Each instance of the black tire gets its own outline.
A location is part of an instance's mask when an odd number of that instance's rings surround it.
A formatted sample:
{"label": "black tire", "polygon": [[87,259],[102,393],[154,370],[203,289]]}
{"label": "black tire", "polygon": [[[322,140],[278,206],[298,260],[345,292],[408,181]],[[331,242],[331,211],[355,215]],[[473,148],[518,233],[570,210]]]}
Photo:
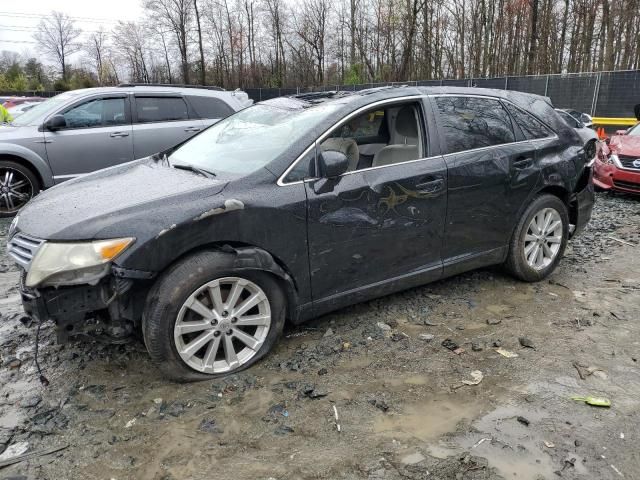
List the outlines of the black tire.
{"label": "black tire", "polygon": [[6,192],[2,191],[3,186],[0,186],[0,218],[13,217],[21,207],[41,190],[41,185],[36,175],[27,167],[14,161],[8,160],[0,160],[0,181],[4,181],[6,172],[12,172],[16,175],[22,176],[28,183],[28,188],[20,189],[20,193],[25,193],[29,197],[24,201],[19,202],[12,197],[15,207],[11,209],[2,195]]}
{"label": "black tire", "polygon": [[[563,255],[567,244],[569,233],[569,219],[567,207],[561,199],[553,195],[547,194],[543,194],[534,198],[523,214],[516,227],[509,245],[509,249],[506,261],[504,265],[507,271],[515,277],[523,281],[530,282],[536,282],[544,279],[553,272]],[[534,216],[539,212],[546,208],[553,208],[558,212],[562,221],[562,237],[559,249],[557,253],[549,265],[542,269],[538,270],[529,265],[525,256],[524,251],[525,235]]]}
{"label": "black tire", "polygon": [[[214,379],[238,372],[247,368],[266,355],[276,343],[284,328],[286,309],[285,296],[275,277],[267,272],[255,270],[233,270],[233,255],[214,251],[207,251],[195,254],[171,266],[156,282],[148,294],[142,324],[143,338],[151,359],[168,378],[180,382]],[[180,308],[189,296],[201,286],[213,280],[230,276],[242,277],[258,285],[268,298],[271,310],[271,324],[265,340],[258,352],[242,366],[225,373],[213,374],[200,372],[192,368],[183,361],[179,355],[174,340],[174,328]]]}

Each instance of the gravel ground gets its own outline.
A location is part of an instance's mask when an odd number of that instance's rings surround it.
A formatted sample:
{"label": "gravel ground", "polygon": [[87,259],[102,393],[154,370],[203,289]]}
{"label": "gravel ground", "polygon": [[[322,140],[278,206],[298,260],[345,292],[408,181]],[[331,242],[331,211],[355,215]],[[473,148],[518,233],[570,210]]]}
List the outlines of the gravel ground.
{"label": "gravel ground", "polygon": [[[274,352],[252,369],[224,380],[182,385],[166,382],[151,364],[141,342],[116,347],[86,342],[56,346],[51,324],[41,328],[41,362],[51,383],[47,389],[39,385],[33,362],[34,327],[23,315],[16,289],[18,273],[0,246],[0,451],[4,456],[56,447],[68,448],[0,469],[0,478],[55,479],[407,479],[640,479],[640,363],[640,255],[640,198],[599,194],[592,223],[582,235],[571,242],[559,269],[549,280],[535,285],[518,282],[495,269],[480,270],[345,309],[298,327],[290,327]],[[608,397],[613,405],[601,409],[570,398],[575,395]],[[455,352],[441,345],[448,340],[462,349]],[[518,356],[506,357],[497,351],[499,347]],[[7,221],[0,224],[0,233],[6,233]]]}

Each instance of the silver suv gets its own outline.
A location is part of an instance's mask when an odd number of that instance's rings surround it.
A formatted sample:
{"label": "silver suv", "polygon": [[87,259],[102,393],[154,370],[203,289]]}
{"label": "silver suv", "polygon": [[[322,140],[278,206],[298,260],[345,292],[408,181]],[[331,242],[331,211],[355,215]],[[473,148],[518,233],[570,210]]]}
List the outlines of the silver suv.
{"label": "silver suv", "polygon": [[34,195],[41,190],[80,175],[154,154],[182,142],[221,119],[252,104],[246,93],[239,90],[227,91],[217,88],[180,87],[155,85],[124,84],[119,86],[75,90],[58,95],[38,105],[7,125],[0,126],[0,217],[13,215]]}

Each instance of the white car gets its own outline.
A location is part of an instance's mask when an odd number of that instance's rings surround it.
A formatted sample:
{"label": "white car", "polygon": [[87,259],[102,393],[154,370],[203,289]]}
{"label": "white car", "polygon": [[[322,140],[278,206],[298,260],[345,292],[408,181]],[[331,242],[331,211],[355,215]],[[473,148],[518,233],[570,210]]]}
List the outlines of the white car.
{"label": "white car", "polygon": [[564,110],[556,109],[557,113],[576,131],[585,144],[585,148],[588,158],[594,158],[596,153],[596,144],[599,139],[596,131],[586,125]]}
{"label": "white car", "polygon": [[8,112],[14,120],[27,111],[42,102],[25,102],[7,109]]}

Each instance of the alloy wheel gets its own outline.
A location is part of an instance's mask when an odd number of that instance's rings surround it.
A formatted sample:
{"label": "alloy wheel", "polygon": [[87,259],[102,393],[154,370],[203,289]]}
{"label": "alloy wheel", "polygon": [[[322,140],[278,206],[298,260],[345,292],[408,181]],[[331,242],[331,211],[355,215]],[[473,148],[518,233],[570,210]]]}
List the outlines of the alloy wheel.
{"label": "alloy wheel", "polygon": [[544,208],[535,214],[530,223],[527,230],[524,241],[524,254],[528,265],[536,270],[542,270],[551,264],[554,260],[559,252],[562,241],[563,231],[563,224],[559,212],[552,208]]}
{"label": "alloy wheel", "polygon": [[2,167],[0,170],[0,213],[15,213],[33,197],[34,189],[32,184],[28,177],[18,170],[10,167]]}
{"label": "alloy wheel", "polygon": [[224,277],[204,284],[191,294],[183,304],[178,314],[174,328],[174,339],[177,352],[183,361],[190,367],[200,372],[214,374],[232,371],[249,362],[258,352],[264,343],[271,326],[271,307],[267,296],[259,286],[249,280],[238,277]]}

